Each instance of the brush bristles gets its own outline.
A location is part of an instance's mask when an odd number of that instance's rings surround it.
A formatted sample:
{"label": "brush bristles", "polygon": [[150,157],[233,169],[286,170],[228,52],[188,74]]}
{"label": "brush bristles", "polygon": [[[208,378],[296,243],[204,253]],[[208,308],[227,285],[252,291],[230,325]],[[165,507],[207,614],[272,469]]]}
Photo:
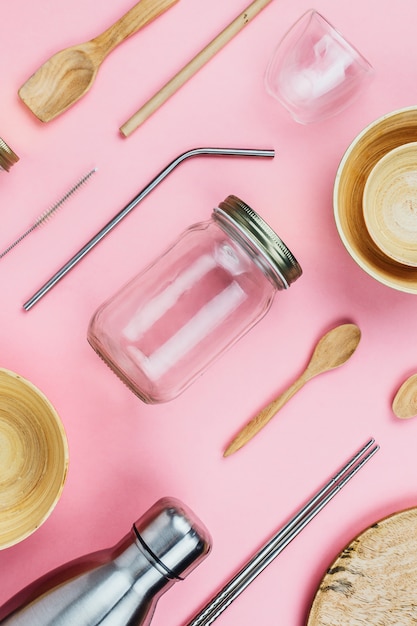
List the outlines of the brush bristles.
{"label": "brush bristles", "polygon": [[48,209],[43,212],[35,221],[30,228],[26,231],[17,239],[0,254],[0,259],[10,251],[27,236],[37,228],[46,222],[61,208],[63,204],[79,190],[90,178],[97,170],[97,168],[93,168],[74,185],[68,190],[62,198]]}
{"label": "brush bristles", "polygon": [[31,230],[43,224],[47,221],[61,208],[63,204],[81,188],[97,170],[97,168],[94,168],[79,180],[72,188],[67,191],[63,197],[48,209],[43,212],[36,220]]}

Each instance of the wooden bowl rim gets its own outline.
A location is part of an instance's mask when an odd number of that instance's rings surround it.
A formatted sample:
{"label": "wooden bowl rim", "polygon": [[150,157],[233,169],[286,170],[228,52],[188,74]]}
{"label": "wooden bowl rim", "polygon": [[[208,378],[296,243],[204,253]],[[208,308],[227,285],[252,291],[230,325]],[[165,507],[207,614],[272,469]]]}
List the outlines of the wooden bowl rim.
{"label": "wooden bowl rim", "polygon": [[51,494],[47,509],[43,510],[39,513],[38,517],[34,516],[29,525],[23,530],[7,540],[0,535],[0,550],[10,547],[20,542],[28,537],[38,529],[46,520],[50,516],[61,496],[66,480],[69,462],[69,453],[67,436],[62,422],[55,408],[50,401],[40,389],[30,381],[17,373],[6,368],[0,368],[0,391],[2,386],[2,379],[12,380],[15,385],[25,387],[30,394],[37,397],[42,403],[47,410],[50,418],[56,428],[57,438],[60,448],[59,452],[60,466],[54,466],[54,476],[59,485]]}
{"label": "wooden bowl rim", "polygon": [[[417,268],[398,263],[383,254],[376,246],[366,230],[362,233],[365,243],[362,247],[372,249],[372,257],[366,256],[361,247],[345,230],[342,220],[345,214],[339,200],[340,189],[351,161],[355,156],[355,150],[360,154],[360,146],[364,139],[397,117],[400,119],[409,116],[416,131],[416,136],[396,145],[417,141],[417,106],[408,106],[390,112],[381,116],[370,123],[357,134],[344,153],[337,169],[333,190],[333,199],[334,217],[339,236],[347,251],[357,264],[369,275],[385,285],[400,291],[412,294],[417,294]],[[379,159],[377,158],[369,167],[369,172]],[[379,158],[389,152],[391,148],[380,154]],[[362,213],[362,203],[359,209]]]}

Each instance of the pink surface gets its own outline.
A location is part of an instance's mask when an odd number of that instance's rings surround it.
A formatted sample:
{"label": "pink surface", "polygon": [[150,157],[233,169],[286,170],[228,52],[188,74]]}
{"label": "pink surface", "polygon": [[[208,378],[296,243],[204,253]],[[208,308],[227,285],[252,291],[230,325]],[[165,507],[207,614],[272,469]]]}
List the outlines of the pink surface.
{"label": "pink surface", "polygon": [[[416,297],[392,290],[374,281],[353,262],[339,239],[333,218],[332,189],[337,165],[350,142],[364,126],[386,112],[417,103],[415,72],[417,4],[413,0],[345,2],[320,1],[314,6],[355,44],[376,68],[375,80],[353,105],[337,117],[313,126],[298,126],[264,90],[263,73],[278,39],[310,5],[302,0],[273,2],[128,140],[118,134],[119,126],[246,6],[242,0],[182,1],[113,52],[104,64],[90,93],[65,114],[44,126],[19,101],[16,90],[43,61],[60,48],[94,37],[131,7],[132,1],[25,0],[0,7],[0,134],[22,158],[9,174],[1,173],[1,248],[6,246],[93,165],[99,172],[44,229],[36,231],[1,261],[1,366],[16,371],[39,387],[56,407],[68,435],[71,465],[62,498],[46,523],[25,541],[0,553],[0,603],[47,570],[79,555],[114,544],[155,500],[168,494],[182,499],[202,518],[214,538],[212,555],[184,582],[178,584],[160,600],[153,625],[178,626],[188,620],[261,544],[299,508],[357,448],[374,435],[382,450],[218,620],[219,625],[303,625],[316,588],[330,562],[354,535],[381,517],[417,503],[416,454],[417,420],[398,421],[389,407],[400,383],[417,369]],[[285,241],[303,266],[304,276],[286,292],[280,293],[267,317],[179,398],[165,405],[148,406],[140,402],[97,357],[86,341],[87,324],[94,310],[106,297],[160,253],[186,226],[209,217],[212,207],[231,193],[241,197],[264,217]],[[221,452],[237,429],[300,374],[318,338],[333,325],[346,320],[359,324],[363,338],[353,358],[344,367],[311,381],[249,446],[226,460]],[[191,147],[208,146],[276,148],[275,160],[198,158],[181,166],[29,313],[21,306],[38,288],[173,158]]]}

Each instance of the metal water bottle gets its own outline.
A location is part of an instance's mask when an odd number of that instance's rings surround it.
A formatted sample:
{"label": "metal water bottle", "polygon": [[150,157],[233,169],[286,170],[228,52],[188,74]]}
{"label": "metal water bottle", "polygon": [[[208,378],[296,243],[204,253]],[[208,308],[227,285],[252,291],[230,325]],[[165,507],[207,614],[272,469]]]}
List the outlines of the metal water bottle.
{"label": "metal water bottle", "polygon": [[210,548],[210,538],[206,529],[194,514],[177,499],[165,498],[155,503],[133,526],[132,530],[115,546],[77,559],[50,572],[21,591],[0,608],[0,625],[7,626],[149,626],[158,598],[177,581],[188,575],[208,553]]}

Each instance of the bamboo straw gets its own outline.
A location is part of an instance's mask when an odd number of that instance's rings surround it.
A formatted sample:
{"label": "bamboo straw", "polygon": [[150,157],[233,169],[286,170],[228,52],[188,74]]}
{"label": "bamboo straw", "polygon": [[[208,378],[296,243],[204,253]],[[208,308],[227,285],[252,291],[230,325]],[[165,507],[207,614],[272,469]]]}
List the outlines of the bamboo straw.
{"label": "bamboo straw", "polygon": [[145,121],[186,82],[238,33],[264,8],[273,0],[255,0],[239,15],[218,35],[186,65],[148,101],[126,122],[120,127],[120,131],[123,136],[127,137]]}

